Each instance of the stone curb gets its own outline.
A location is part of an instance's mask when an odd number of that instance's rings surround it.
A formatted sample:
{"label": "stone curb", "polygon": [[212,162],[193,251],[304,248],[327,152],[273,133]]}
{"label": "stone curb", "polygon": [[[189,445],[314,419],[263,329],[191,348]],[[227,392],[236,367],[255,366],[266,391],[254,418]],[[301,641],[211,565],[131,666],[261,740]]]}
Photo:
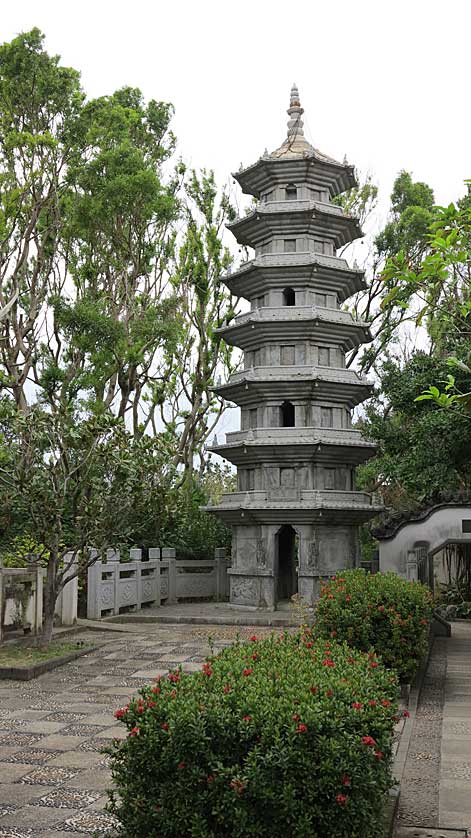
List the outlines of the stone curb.
{"label": "stone curb", "polygon": [[272,617],[268,616],[264,617],[245,615],[236,615],[232,618],[213,616],[209,617],[192,615],[192,616],[167,615],[157,616],[120,615],[106,618],[105,619],[108,623],[126,624],[147,624],[202,625],[241,626],[294,627],[299,623],[288,618]]}
{"label": "stone curb", "polygon": [[96,651],[99,647],[95,645],[82,649],[78,649],[65,655],[47,660],[27,667],[0,667],[0,680],[5,680],[7,679],[28,681],[56,668],[64,664],[72,661],[82,656],[90,653]]}

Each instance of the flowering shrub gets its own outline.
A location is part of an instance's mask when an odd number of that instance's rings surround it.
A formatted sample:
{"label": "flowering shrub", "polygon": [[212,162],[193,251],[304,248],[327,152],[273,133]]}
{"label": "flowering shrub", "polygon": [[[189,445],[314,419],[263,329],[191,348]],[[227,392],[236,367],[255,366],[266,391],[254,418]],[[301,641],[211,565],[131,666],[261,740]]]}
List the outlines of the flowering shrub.
{"label": "flowering shrub", "polygon": [[367,651],[373,648],[387,667],[396,670],[401,681],[409,681],[415,674],[420,662],[427,650],[429,624],[432,607],[432,595],[427,587],[418,582],[412,583],[392,573],[369,574],[362,570],[351,570],[331,579],[322,588],[316,614],[315,632],[317,636],[345,641],[359,650]]}
{"label": "flowering shrub", "polygon": [[396,710],[397,680],[374,657],[329,640],[314,643],[309,629],[298,635],[275,636],[230,647],[204,664],[200,673],[186,674],[176,671],[141,690],[137,698],[114,714],[127,728],[127,737],[109,748],[115,791],[110,793],[109,809],[120,820],[122,836],[180,838],[287,838],[352,838],[378,838],[385,792],[391,784],[390,765],[392,732]]}

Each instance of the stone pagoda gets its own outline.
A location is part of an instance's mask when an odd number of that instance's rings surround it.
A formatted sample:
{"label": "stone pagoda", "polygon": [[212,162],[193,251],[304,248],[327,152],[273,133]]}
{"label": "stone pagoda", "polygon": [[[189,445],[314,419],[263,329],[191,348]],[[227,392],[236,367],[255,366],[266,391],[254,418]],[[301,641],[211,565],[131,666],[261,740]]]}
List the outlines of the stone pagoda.
{"label": "stone pagoda", "polygon": [[226,442],[210,449],[237,466],[238,490],[207,509],[233,528],[230,601],[235,605],[272,609],[298,592],[308,603],[317,600],[321,578],[359,564],[358,525],[381,511],[368,494],[355,489],[355,467],[372,455],[375,447],[351,426],[351,410],[370,395],[372,385],[345,364],[345,353],[372,338],[367,325],[340,308],[343,301],[364,287],[364,273],[335,254],[345,245],[363,235],[357,220],[330,201],[356,184],[353,166],[330,158],[309,144],[304,135],[298,89],[292,86],[287,137],[280,148],[234,175],[244,192],[258,201],[251,211],[228,226],[240,244],[254,248],[254,258],[223,279],[232,293],[249,301],[251,310],[218,331],[225,341],[244,350],[243,369],[214,391],[241,407],[241,430],[226,435]]}

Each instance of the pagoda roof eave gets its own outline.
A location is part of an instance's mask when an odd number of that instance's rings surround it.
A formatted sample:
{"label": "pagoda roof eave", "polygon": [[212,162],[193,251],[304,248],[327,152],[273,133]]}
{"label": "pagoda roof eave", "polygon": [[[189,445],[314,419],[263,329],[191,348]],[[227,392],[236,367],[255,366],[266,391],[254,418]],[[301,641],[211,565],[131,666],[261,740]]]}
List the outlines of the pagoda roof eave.
{"label": "pagoda roof eave", "polygon": [[323,287],[324,282],[328,288],[335,290],[341,303],[353,294],[366,288],[365,273],[362,269],[350,268],[345,260],[337,257],[325,256],[312,251],[302,253],[290,254],[264,254],[244,263],[234,272],[221,276],[221,280],[235,296],[250,299],[263,286],[270,287],[284,287],[291,282],[297,281],[307,283],[317,287]]}
{"label": "pagoda roof eave", "polygon": [[[302,234],[323,235],[328,235],[335,239],[335,247],[339,248],[359,238],[364,236],[357,218],[327,209],[328,205],[324,205],[318,202],[296,202],[291,202],[279,202],[280,210],[270,209],[268,204],[259,206],[243,217],[238,218],[227,226],[240,245],[254,246],[270,235],[291,235],[297,226]],[[294,206],[289,207],[290,203]]]}
{"label": "pagoda roof eave", "polygon": [[[376,445],[362,439],[357,441],[353,440],[343,442],[336,440],[329,440],[321,436],[318,429],[312,429],[317,431],[317,437],[313,435],[312,440],[300,439],[294,435],[285,441],[270,439],[264,441],[261,437],[251,441],[228,442],[224,444],[208,446],[208,451],[217,454],[237,466],[250,465],[257,463],[288,463],[299,462],[337,463],[357,465],[365,461],[375,453]],[[296,432],[302,432],[305,428],[295,428]]]}
{"label": "pagoda roof eave", "polygon": [[263,155],[255,163],[232,174],[244,193],[259,198],[261,191],[273,181],[292,180],[298,178],[306,179],[310,169],[316,168],[316,173],[328,187],[332,198],[358,185],[353,166],[326,157],[313,148],[311,153],[287,157],[273,157],[269,155]]}
{"label": "pagoda roof eave", "polygon": [[299,367],[264,367],[240,371],[232,375],[229,382],[212,388],[213,392],[221,397],[238,405],[250,404],[263,399],[279,399],[280,387],[285,399],[308,398],[316,400],[324,399],[331,402],[345,405],[353,408],[372,395],[374,385],[351,370],[339,369],[329,375],[327,369],[321,373],[317,367],[308,367],[304,370]]}
{"label": "pagoda roof eave", "polygon": [[284,340],[317,339],[331,341],[343,347],[346,352],[373,339],[368,326],[365,322],[354,320],[350,314],[336,309],[321,309],[318,307],[306,306],[304,307],[283,307],[279,309],[260,308],[239,316],[231,324],[216,329],[215,334],[220,335],[226,343],[245,349],[258,346],[263,342],[272,339],[277,341]]}
{"label": "pagoda roof eave", "polygon": [[315,490],[293,490],[281,489],[277,491],[267,491],[237,492],[223,496],[219,505],[202,507],[204,511],[214,514],[231,524],[248,524],[252,521],[260,523],[278,523],[281,519],[286,523],[294,522],[303,523],[327,523],[331,522],[358,524],[366,521],[383,511],[384,507],[376,502],[372,495],[357,491]]}

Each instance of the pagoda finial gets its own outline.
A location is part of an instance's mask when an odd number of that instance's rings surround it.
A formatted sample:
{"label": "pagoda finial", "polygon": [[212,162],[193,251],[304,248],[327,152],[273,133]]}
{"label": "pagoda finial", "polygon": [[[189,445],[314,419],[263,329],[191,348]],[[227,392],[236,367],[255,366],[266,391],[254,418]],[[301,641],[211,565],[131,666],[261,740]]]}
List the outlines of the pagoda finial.
{"label": "pagoda finial", "polygon": [[295,107],[300,107],[299,91],[298,90],[296,83],[293,83],[291,90],[290,99],[290,108]]}
{"label": "pagoda finial", "polygon": [[299,92],[296,84],[292,85],[290,97],[290,106],[287,112],[290,117],[288,124],[288,142],[292,144],[297,141],[304,141],[303,122],[301,118],[304,111],[300,104]]}

